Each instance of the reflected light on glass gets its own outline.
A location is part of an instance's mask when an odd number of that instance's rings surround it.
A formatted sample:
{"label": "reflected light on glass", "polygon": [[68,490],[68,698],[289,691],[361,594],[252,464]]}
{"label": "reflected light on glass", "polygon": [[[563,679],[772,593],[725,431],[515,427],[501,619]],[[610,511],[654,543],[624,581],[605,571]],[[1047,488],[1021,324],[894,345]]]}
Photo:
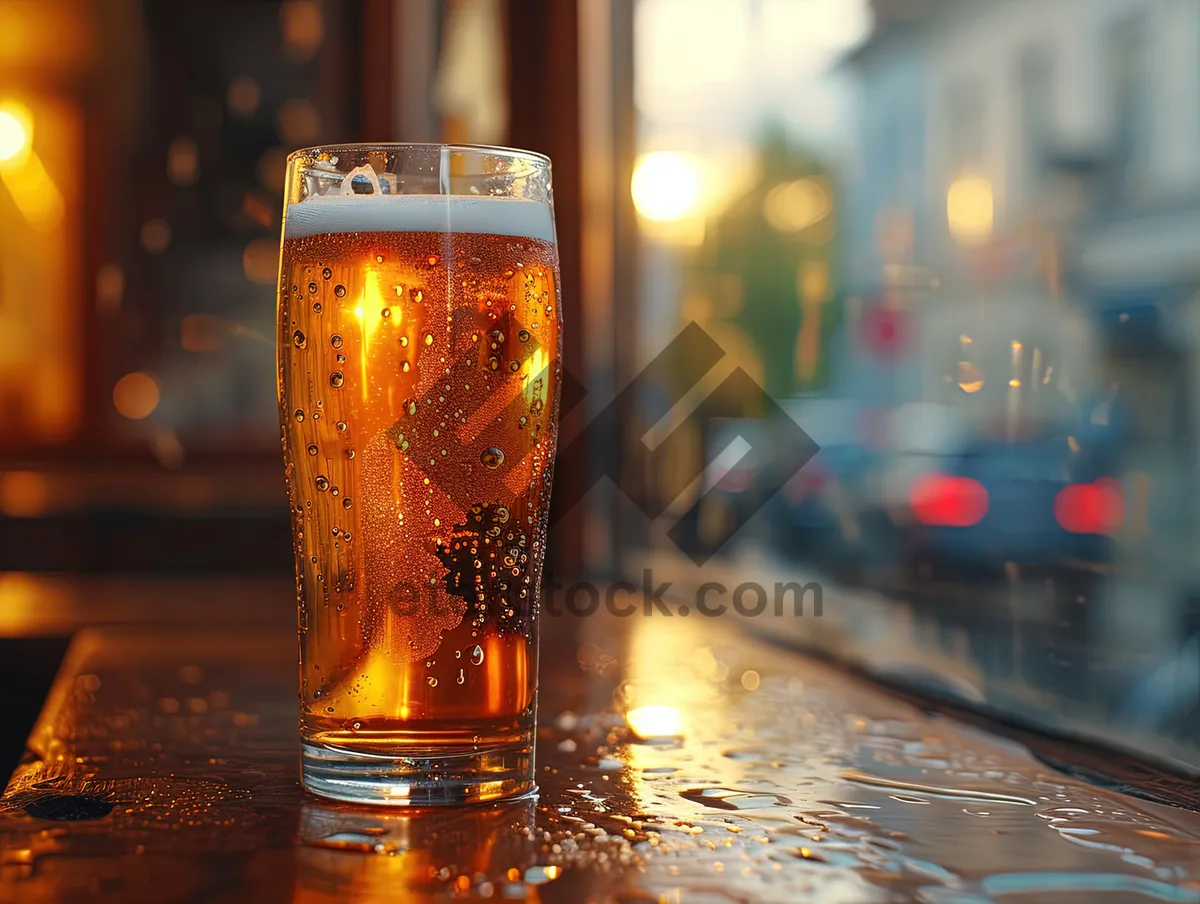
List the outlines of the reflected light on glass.
{"label": "reflected light on glass", "polygon": [[674,707],[661,705],[651,705],[629,710],[625,715],[627,723],[636,736],[643,740],[677,737],[682,734],[682,721],[680,711]]}
{"label": "reflected light on glass", "polygon": [[152,413],[158,405],[160,397],[159,389],[156,379],[143,372],[135,372],[123,376],[115,385],[113,391],[113,401],[115,409],[123,416],[132,420],[144,419]]}
{"label": "reflected light on glass", "polygon": [[701,199],[701,182],[697,165],[691,155],[669,151],[657,151],[645,154],[637,161],[631,182],[631,192],[635,208],[641,216],[650,221],[667,223],[681,221],[698,212]]}
{"label": "reflected light on glass", "polygon": [[809,177],[774,186],[766,195],[763,202],[763,215],[768,224],[777,231],[787,233],[800,232],[823,221],[832,212],[832,202],[828,191],[820,179]]}
{"label": "reflected light on glass", "polygon": [[980,176],[969,175],[960,177],[952,182],[947,191],[947,220],[951,235],[961,246],[972,246],[982,244],[991,238],[994,224],[994,191],[990,180]]}
{"label": "reflected light on glass", "polygon": [[974,394],[983,389],[985,382],[981,369],[973,362],[967,361],[959,361],[957,367],[957,376],[956,381],[960,389],[967,394]]}

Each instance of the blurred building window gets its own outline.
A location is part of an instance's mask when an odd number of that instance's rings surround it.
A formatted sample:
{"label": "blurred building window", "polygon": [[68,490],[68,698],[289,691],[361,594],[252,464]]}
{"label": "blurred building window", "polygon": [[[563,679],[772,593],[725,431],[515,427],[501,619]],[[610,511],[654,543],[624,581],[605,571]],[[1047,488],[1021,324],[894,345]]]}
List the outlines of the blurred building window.
{"label": "blurred building window", "polygon": [[1045,46],[1031,46],[1020,53],[1017,68],[1017,85],[1021,134],[1024,151],[1024,202],[1035,203],[1045,174],[1049,156],[1054,151],[1052,131],[1055,111],[1055,63],[1052,51]]}
{"label": "blurred building window", "polygon": [[1112,115],[1112,152],[1113,162],[1123,190],[1128,190],[1147,165],[1150,149],[1150,117],[1151,107],[1146,22],[1142,15],[1118,21],[1109,27],[1105,57],[1108,73],[1108,85]]}
{"label": "blurred building window", "polygon": [[986,144],[986,98],[982,87],[978,82],[964,80],[953,84],[949,91],[948,104],[948,151],[952,172],[956,175],[978,170],[984,164]]}

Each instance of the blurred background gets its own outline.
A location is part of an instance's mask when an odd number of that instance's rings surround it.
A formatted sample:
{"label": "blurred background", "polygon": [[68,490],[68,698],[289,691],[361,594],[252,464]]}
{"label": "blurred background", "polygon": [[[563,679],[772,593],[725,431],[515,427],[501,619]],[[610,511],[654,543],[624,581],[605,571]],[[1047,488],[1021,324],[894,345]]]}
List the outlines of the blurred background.
{"label": "blurred background", "polygon": [[[823,611],[745,618],[745,628],[837,657],[886,679],[1029,724],[1200,767],[1200,134],[1200,4],[1187,0],[273,0],[171,4],[117,0],[0,0],[0,576],[0,625],[7,634],[39,634],[37,574],[251,576],[272,582],[271,605],[288,605],[291,550],[278,441],[273,332],[284,156],[295,147],[345,140],[499,142],[552,155],[567,329],[565,366],[586,392],[563,416],[565,445],[689,323],[699,323],[725,354],[696,386],[639,382],[615,434],[587,435],[587,467],[557,475],[556,494],[584,501],[560,513],[552,544],[556,575],[668,580],[681,600],[703,582],[819,582]],[[716,418],[688,417],[697,404],[739,367],[775,400]],[[651,520],[616,485],[675,486],[666,471],[699,475]],[[779,446],[779,417],[799,423],[822,451],[793,475]],[[638,451],[672,434],[670,458]]]}

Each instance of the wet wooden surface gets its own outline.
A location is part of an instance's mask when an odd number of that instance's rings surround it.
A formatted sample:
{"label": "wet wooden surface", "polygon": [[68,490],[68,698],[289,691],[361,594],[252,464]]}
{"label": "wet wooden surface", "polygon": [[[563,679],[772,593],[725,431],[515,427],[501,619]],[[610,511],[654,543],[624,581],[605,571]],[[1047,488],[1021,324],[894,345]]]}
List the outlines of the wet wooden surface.
{"label": "wet wooden surface", "polygon": [[[625,619],[545,619],[536,800],[497,806],[418,812],[366,810],[326,803],[304,794],[297,782],[295,637],[277,621],[109,627],[77,635],[30,741],[28,753],[0,801],[0,901],[193,902],[489,899],[543,901],[1061,901],[1132,900],[1200,901],[1200,814],[1107,791],[1048,766],[1017,744],[915,708],[837,671],[739,634],[724,621],[639,616]],[[230,586],[220,606],[254,608],[255,589]]]}

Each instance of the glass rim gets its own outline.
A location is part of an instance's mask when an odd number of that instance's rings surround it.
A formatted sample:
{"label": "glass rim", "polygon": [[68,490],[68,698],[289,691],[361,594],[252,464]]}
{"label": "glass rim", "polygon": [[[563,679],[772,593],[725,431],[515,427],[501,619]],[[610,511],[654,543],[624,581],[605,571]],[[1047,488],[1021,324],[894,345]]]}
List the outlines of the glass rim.
{"label": "glass rim", "polygon": [[437,151],[443,150],[469,152],[497,156],[543,164],[549,169],[552,165],[550,158],[546,155],[539,152],[498,145],[434,142],[349,142],[345,143],[331,143],[296,149],[289,153],[287,159],[290,164],[303,155],[315,156],[322,153],[335,153],[342,152],[361,153],[373,151],[384,151],[391,152],[407,149]]}

